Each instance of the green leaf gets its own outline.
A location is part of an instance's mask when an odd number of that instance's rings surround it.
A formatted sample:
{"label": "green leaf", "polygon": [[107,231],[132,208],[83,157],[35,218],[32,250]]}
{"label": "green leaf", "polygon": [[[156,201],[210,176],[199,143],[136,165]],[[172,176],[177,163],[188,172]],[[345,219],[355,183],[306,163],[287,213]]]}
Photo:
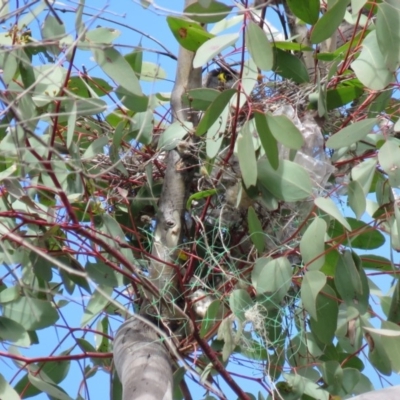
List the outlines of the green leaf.
{"label": "green leaf", "polygon": [[312,271],[321,269],[325,262],[325,235],[327,228],[327,224],[322,218],[316,217],[308,227],[303,236],[300,242],[300,250],[302,258],[307,270]]}
{"label": "green leaf", "polygon": [[387,0],[377,5],[378,9],[376,17],[376,35],[380,50],[383,56],[383,61],[390,71],[395,72],[399,66],[400,62],[400,49],[398,45],[400,41],[400,3],[396,0]]}
{"label": "green leaf", "polygon": [[20,297],[19,288],[20,287],[14,286],[12,287],[6,288],[1,291],[0,294],[0,303],[5,303],[16,300],[17,299]]}
{"label": "green leaf", "polygon": [[115,91],[115,93],[124,106],[129,110],[138,113],[143,113],[149,110],[149,97],[144,95],[140,96],[131,93],[121,86],[119,86]]}
{"label": "green leaf", "polygon": [[344,18],[345,12],[350,0],[338,0],[316,23],[311,33],[311,43],[314,44],[320,43],[328,39],[335,33],[339,26],[342,22]]}
{"label": "green leaf", "polygon": [[231,11],[233,7],[227,5],[223,3],[214,0],[209,2],[208,6],[203,6],[200,2],[196,2],[192,4],[185,8],[184,13],[189,14],[189,18],[200,23],[215,23],[220,21],[226,17]]}
{"label": "green leaf", "polygon": [[68,114],[67,131],[67,138],[66,142],[67,148],[70,148],[73,142],[77,117],[77,105],[74,101],[71,105],[70,109],[67,110]]}
{"label": "green leaf", "polygon": [[360,312],[360,314],[364,314],[367,310],[369,305],[369,287],[366,275],[362,268],[358,269],[354,261],[352,253],[347,251],[340,257],[336,268],[334,282],[335,282],[335,286],[341,297],[348,307],[352,306]]}
{"label": "green leaf", "polygon": [[323,378],[325,384],[329,385],[330,391],[332,393],[337,393],[341,389],[343,377],[343,370],[339,362],[335,360],[331,360],[323,363],[321,369],[322,374]]}
{"label": "green leaf", "polygon": [[1,374],[0,375],[0,397],[1,399],[14,400],[20,400],[20,396],[19,395],[9,384]]}
{"label": "green leaf", "polygon": [[326,143],[326,146],[333,149],[338,149],[349,146],[363,139],[370,133],[372,129],[377,123],[376,117],[370,119],[366,119],[355,123],[342,129],[334,135],[330,137]]}
{"label": "green leaf", "polygon": [[54,385],[43,380],[31,374],[28,374],[28,378],[29,380],[32,384],[34,386],[42,392],[43,392],[59,400],[72,400],[72,398],[67,395],[64,390],[56,385]]}
{"label": "green leaf", "polygon": [[320,6],[319,0],[288,0],[287,2],[290,9],[296,17],[297,17],[308,24],[313,25],[318,21]]}
{"label": "green leaf", "polygon": [[109,266],[98,260],[95,264],[89,261],[86,264],[85,268],[88,275],[95,283],[106,286],[115,287],[119,286],[118,281],[115,275],[117,273]]}
{"label": "green leaf", "polygon": [[98,138],[93,141],[82,156],[82,159],[90,159],[98,155],[99,154],[104,154],[104,146],[106,146],[107,145],[109,140],[108,137],[104,136]]}
{"label": "green leaf", "polygon": [[220,300],[214,300],[209,306],[207,309],[206,314],[202,321],[200,331],[200,337],[204,338],[210,330],[214,327],[216,323],[220,322],[220,310],[223,305]]}
{"label": "green leaf", "polygon": [[[370,105],[368,108],[368,117],[374,117],[378,115],[385,110],[390,107],[390,104],[392,101],[393,90],[388,89],[384,91],[378,95]],[[396,124],[394,128],[396,132]]]}
{"label": "green leaf", "polygon": [[240,36],[236,33],[232,34],[227,34],[214,37],[203,44],[197,49],[196,54],[193,61],[193,67],[196,68],[202,67],[204,65],[224,50],[229,47],[235,44],[239,37]]}
{"label": "green leaf", "polygon": [[304,63],[297,57],[289,52],[282,50],[278,48],[275,48],[274,55],[274,60],[273,71],[284,78],[290,79],[296,83],[300,84],[304,83],[309,82],[309,75],[306,67]]}
{"label": "green leaf", "polygon": [[[111,389],[111,398],[114,400],[122,400],[122,394],[123,392],[122,385],[119,379],[118,374],[114,367],[114,370],[112,374]],[[177,372],[176,370],[175,374]],[[175,384],[174,387],[176,387]]]}
{"label": "green leaf", "polygon": [[285,380],[287,381],[291,388],[291,391],[297,394],[296,399],[303,394],[309,396],[313,399],[324,400],[329,400],[329,393],[321,388],[318,384],[310,380],[299,375],[294,375],[284,373],[283,375]]}
{"label": "green leaf", "polygon": [[34,95],[32,98],[36,105],[40,107],[44,106],[53,101],[56,96],[58,96],[62,86],[64,85],[67,72],[67,70],[63,67],[51,64],[47,64],[43,65],[40,65],[34,68],[34,73],[36,79],[34,89]]}
{"label": "green leaf", "polygon": [[274,41],[273,44],[274,47],[282,50],[297,51],[299,52],[304,51],[313,51],[313,48],[311,47],[306,46],[300,43],[295,42],[283,41],[285,42],[279,41]]}
{"label": "green leaf", "polygon": [[349,224],[339,210],[334,202],[331,198],[325,198],[319,197],[314,200],[315,205],[342,224],[346,229],[350,231],[351,229],[350,225]]}
{"label": "green leaf", "polygon": [[219,96],[214,100],[205,113],[197,127],[196,131],[196,135],[200,136],[207,132],[207,131],[218,119],[234,94],[236,93],[236,89],[229,89],[231,90],[226,90],[219,94]]}
{"label": "green leaf", "polygon": [[189,210],[190,210],[193,200],[199,200],[205,198],[207,198],[214,195],[218,192],[217,189],[211,189],[207,190],[195,193],[189,197],[189,198],[186,205],[186,209]]}
{"label": "green leaf", "polygon": [[113,291],[112,287],[106,286],[99,286],[91,297],[85,310],[81,320],[81,327],[85,326],[89,321],[97,316],[105,307],[109,303],[109,299]]}
{"label": "green leaf", "polygon": [[345,85],[347,86],[342,86],[335,89],[327,90],[326,94],[327,96],[327,107],[328,111],[344,106],[353,101],[359,97],[363,94],[363,90],[361,87],[353,85]]}
{"label": "green leaf", "polygon": [[336,241],[340,241],[344,245],[354,248],[369,250],[380,248],[385,242],[385,238],[382,233],[372,227],[364,222],[347,216],[346,221],[350,227],[351,233],[346,232],[341,224],[341,221],[335,222],[329,227],[328,233],[331,238]]}
{"label": "green leaf", "polygon": [[318,321],[317,307],[316,302],[317,297],[319,293],[326,284],[326,276],[322,272],[318,271],[307,271],[304,276],[301,287],[301,297],[304,307],[310,315],[313,318]]}
{"label": "green leaf", "polygon": [[388,140],[379,150],[378,157],[379,162],[384,171],[386,172],[389,178],[390,185],[393,187],[400,187],[400,149],[397,142]]}
{"label": "green leaf", "polygon": [[265,71],[271,71],[273,64],[273,53],[271,44],[268,39],[264,31],[257,24],[250,20],[248,23],[245,37],[246,45],[251,56],[258,68]]}
{"label": "green leaf", "polygon": [[256,265],[260,270],[259,274],[252,276],[252,283],[256,290],[257,294],[261,294],[265,293],[269,295],[277,305],[282,300],[287,293],[291,285],[292,279],[292,267],[286,257],[281,257],[276,259],[270,260],[267,258],[260,258],[256,260]]}
{"label": "green leaf", "polygon": [[85,41],[90,43],[91,45],[92,43],[99,44],[110,44],[121,35],[121,31],[119,31],[113,28],[101,27],[99,27],[92,30],[89,30],[85,35]]}
{"label": "green leaf", "polygon": [[367,255],[360,255],[360,258],[362,262],[364,270],[365,269],[370,269],[378,271],[393,271],[393,269],[391,261],[386,258],[381,256],[373,255],[365,254]]}
{"label": "green leaf", "polygon": [[286,160],[281,160],[277,169],[275,171],[266,159],[262,159],[257,162],[258,172],[258,180],[261,185],[276,197],[287,202],[291,202],[303,200],[310,196],[312,192],[312,184],[308,173],[299,164]]}
{"label": "green leaf", "polygon": [[291,149],[298,150],[304,145],[304,140],[302,135],[299,130],[287,116],[283,115],[279,115],[275,116],[268,114],[266,116],[268,126],[272,134],[278,142]]}
{"label": "green leaf", "polygon": [[217,98],[220,93],[220,91],[214,89],[204,88],[198,88],[200,89],[195,89],[189,90],[186,95],[185,93],[182,97],[183,104],[189,106],[193,109],[202,111],[206,111],[213,101]]}
{"label": "green leaf", "polygon": [[3,304],[3,316],[9,318],[21,325],[26,331],[43,329],[52,325],[59,319],[58,311],[52,306],[50,302],[33,298],[30,298],[23,296],[14,301]]}
{"label": "green leaf", "polygon": [[[41,28],[42,38],[46,41],[52,41],[53,43],[62,38],[66,33],[64,23],[60,24],[58,19],[53,16],[54,15],[49,14],[45,19]],[[58,45],[57,44],[50,46],[50,50],[53,54],[58,55],[61,51]]]}
{"label": "green leaf", "polygon": [[393,331],[399,336],[391,336],[381,333],[381,342],[386,353],[390,360],[393,371],[399,373],[400,371],[400,327],[396,324],[392,322],[388,321],[382,321],[381,326],[382,330]]}
{"label": "green leaf", "polygon": [[96,47],[91,49],[95,60],[104,72],[111,78],[131,94],[139,96],[143,96],[138,79],[135,73],[129,64],[121,54],[115,49],[111,47],[103,48]]}
{"label": "green leaf", "polygon": [[153,82],[156,80],[164,80],[167,78],[167,74],[165,70],[158,64],[157,64],[150,62],[144,61],[141,68],[140,79],[144,81]]}
{"label": "green leaf", "polygon": [[369,345],[369,351],[368,358],[371,363],[378,371],[387,376],[390,376],[392,373],[392,368],[390,360],[384,348],[380,335],[373,332],[368,332],[365,336],[367,337],[367,341]]}
{"label": "green leaf", "polygon": [[249,188],[256,185],[257,179],[257,165],[253,141],[252,133],[249,128],[249,124],[245,123],[242,128],[238,137],[237,142],[237,146],[238,158],[243,181],[245,186]]}
{"label": "green leaf", "polygon": [[246,310],[247,310],[253,306],[253,302],[249,294],[243,289],[235,289],[231,294],[229,298],[229,305],[231,309],[233,314],[243,323],[246,319],[245,314]]}
{"label": "green leaf", "polygon": [[1,182],[10,177],[18,170],[18,166],[14,164],[8,168],[0,172],[0,182]]}
{"label": "green leaf", "polygon": [[136,74],[140,75],[142,69],[143,59],[143,51],[139,50],[136,50],[132,52],[125,55],[124,56],[124,57],[131,67],[136,73]]}
{"label": "green leaf", "polygon": [[279,153],[278,148],[277,141],[271,132],[267,122],[266,115],[259,112],[255,112],[254,114],[257,131],[262,145],[267,156],[269,162],[273,169],[277,169],[279,165]]}
{"label": "green leaf", "polygon": [[228,103],[222,111],[220,115],[210,127],[207,131],[206,136],[206,154],[209,159],[214,159],[218,154],[224,138],[224,134],[228,121],[230,107]]}
{"label": "green leaf", "polygon": [[182,47],[190,51],[196,52],[200,51],[201,46],[215,36],[209,33],[199,24],[195,22],[179,18],[168,16],[167,21],[169,27],[175,38]]}
{"label": "green leaf", "polygon": [[390,321],[397,324],[400,322],[400,280],[397,280],[397,282],[394,290],[393,293],[391,302],[388,317],[388,321]]}
{"label": "green leaf", "polygon": [[338,311],[338,302],[336,301],[337,295],[333,289],[326,284],[325,287],[321,290],[317,296],[316,301],[317,319],[310,318],[310,326],[312,334],[316,337],[323,343],[328,345],[331,344],[335,336],[335,332],[337,327]]}
{"label": "green leaf", "polygon": [[347,187],[348,193],[348,202],[350,207],[355,214],[357,219],[361,219],[366,209],[366,200],[365,195],[363,189],[360,184],[356,181],[351,181]]}
{"label": "green leaf", "polygon": [[383,56],[379,48],[375,31],[372,31],[363,41],[363,47],[361,53],[357,59],[351,63],[351,67],[354,71],[358,79],[368,88],[374,90],[383,90],[389,83],[393,81],[393,75],[386,66]]}
{"label": "green leaf", "polygon": [[[92,77],[85,82],[82,77],[78,76],[72,76],[68,82],[68,89],[75,95],[81,97],[87,98],[91,98],[91,94],[90,91],[93,91],[96,96],[104,96],[111,92],[112,88],[104,79],[98,78],[94,78]],[[97,99],[92,98],[93,101]]]}
{"label": "green leaf", "polygon": [[248,215],[247,213],[249,230],[251,239],[256,248],[259,253],[263,252],[265,248],[265,235],[263,231],[262,226],[253,207],[250,206],[248,209]]}
{"label": "green leaf", "polygon": [[28,347],[31,343],[28,332],[24,329],[22,325],[7,317],[0,316],[0,338],[7,341],[14,342],[16,346]]}
{"label": "green leaf", "polygon": [[376,158],[371,158],[366,160],[365,160],[360,163],[352,168],[351,175],[353,181],[357,181],[361,186],[365,195],[369,193],[375,172],[377,162]]}

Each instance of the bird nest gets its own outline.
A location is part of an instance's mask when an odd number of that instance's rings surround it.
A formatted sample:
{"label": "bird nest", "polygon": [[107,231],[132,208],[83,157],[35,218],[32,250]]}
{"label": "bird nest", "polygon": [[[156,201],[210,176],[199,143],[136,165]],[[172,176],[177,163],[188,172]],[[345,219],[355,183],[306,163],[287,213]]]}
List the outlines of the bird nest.
{"label": "bird nest", "polygon": [[[315,187],[315,194],[323,193],[329,177],[334,170],[325,154],[324,143],[324,138],[321,132],[321,125],[325,133],[327,125],[334,126],[335,130],[328,133],[335,133],[341,123],[347,116],[347,111],[335,111],[332,122],[329,114],[322,123],[315,118],[315,112],[308,109],[310,95],[316,91],[316,86],[308,84],[299,85],[289,80],[272,82],[261,82],[256,85],[247,103],[239,113],[251,118],[251,110],[267,111],[276,115],[287,115],[302,133],[306,143],[296,156],[295,161],[302,165],[309,173]],[[90,160],[90,171],[96,171],[98,175],[107,182],[108,198],[110,203],[118,204],[127,197],[135,198],[140,191],[146,184],[151,173],[154,182],[163,177],[165,152],[154,149],[154,144],[148,145],[139,145],[135,142],[127,151],[121,151],[117,154],[100,154]],[[222,211],[229,216],[229,225],[234,225],[243,221],[245,213],[239,210],[247,211],[248,204],[253,205],[263,226],[269,226],[274,227],[268,240],[272,248],[291,236],[304,216],[300,217],[299,212],[299,204],[291,204],[281,203],[276,213],[267,211],[255,202],[244,202],[245,206],[235,205],[224,197],[219,196],[216,203],[220,203],[210,215],[217,219],[222,217],[215,214]],[[231,157],[229,163],[217,161],[222,158],[222,152],[213,166],[215,170],[224,169],[222,175],[234,176],[231,182],[241,185],[240,169],[235,156]],[[280,146],[280,158],[284,159],[289,157],[288,150]],[[193,190],[202,190],[207,189],[203,179],[203,187],[197,182],[193,186]],[[221,192],[229,193],[229,186],[221,187]],[[244,123],[244,119],[238,118],[239,126]],[[114,130],[109,126],[110,137]],[[306,202],[302,202],[304,208],[307,212]],[[201,175],[197,174],[197,179],[202,179]],[[215,187],[214,183],[207,188]],[[198,209],[202,209],[200,201]],[[155,204],[156,198],[151,203]],[[298,217],[293,220],[293,215]],[[227,220],[226,216],[221,220]]]}

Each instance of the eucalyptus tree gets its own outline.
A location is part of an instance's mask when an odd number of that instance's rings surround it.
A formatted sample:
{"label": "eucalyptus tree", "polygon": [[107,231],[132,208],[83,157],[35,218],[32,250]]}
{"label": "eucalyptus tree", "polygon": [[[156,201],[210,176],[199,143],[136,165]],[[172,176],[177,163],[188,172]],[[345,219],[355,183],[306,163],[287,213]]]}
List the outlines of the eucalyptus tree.
{"label": "eucalyptus tree", "polygon": [[[398,258],[400,214],[397,198],[400,184],[398,73],[400,62],[400,6],[397,1],[329,0],[243,1],[185,0],[177,11],[153,1],[126,2],[129,19],[123,20],[112,2],[107,10],[89,0],[62,4],[48,0],[0,1],[0,16],[4,30],[0,35],[1,100],[0,131],[0,226],[1,236],[0,337],[5,368],[0,369],[0,398],[12,399],[45,396],[55,399],[103,397],[106,390],[112,399],[321,399],[376,396],[373,385],[400,371]],[[137,12],[167,26],[176,46],[171,49],[158,34],[156,23],[140,32]],[[170,79],[170,92],[157,89]],[[137,45],[132,44],[132,32],[138,35]],[[158,63],[147,61],[156,54]]]}

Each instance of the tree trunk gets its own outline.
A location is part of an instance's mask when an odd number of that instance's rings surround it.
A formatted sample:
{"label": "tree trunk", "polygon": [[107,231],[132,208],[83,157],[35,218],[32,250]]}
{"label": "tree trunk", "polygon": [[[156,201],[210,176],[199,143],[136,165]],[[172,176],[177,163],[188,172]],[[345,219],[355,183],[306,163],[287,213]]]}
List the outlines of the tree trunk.
{"label": "tree trunk", "polygon": [[123,400],[172,400],[172,392],[173,380],[169,354],[164,346],[155,330],[150,326],[134,316],[134,317],[124,322],[118,330],[114,340],[114,363],[123,388]]}
{"label": "tree trunk", "polygon": [[[157,260],[152,259],[149,268],[149,279],[158,290],[160,295],[156,296],[145,290],[146,299],[139,314],[153,321],[163,318],[163,323],[176,317],[176,308],[167,303],[174,302],[179,296],[180,292],[178,275],[179,271],[170,264],[175,264],[177,247],[181,244],[185,213],[185,205],[188,199],[190,184],[193,176],[195,160],[186,154],[180,153],[179,148],[171,150],[166,157],[166,168],[162,192],[159,202],[152,254]],[[172,376],[172,361],[165,347],[155,329],[134,317],[123,324],[117,332],[114,344],[114,359],[117,371],[123,387],[123,400],[172,400],[173,381]],[[201,69],[193,69],[192,64],[194,53],[180,47],[175,84],[171,97],[171,108],[173,121],[184,122],[189,121],[195,126],[198,121],[197,114],[183,108],[181,97],[186,91],[192,88],[201,87]],[[195,2],[195,0],[185,0],[184,8]],[[194,140],[189,132],[187,141],[190,145]]]}

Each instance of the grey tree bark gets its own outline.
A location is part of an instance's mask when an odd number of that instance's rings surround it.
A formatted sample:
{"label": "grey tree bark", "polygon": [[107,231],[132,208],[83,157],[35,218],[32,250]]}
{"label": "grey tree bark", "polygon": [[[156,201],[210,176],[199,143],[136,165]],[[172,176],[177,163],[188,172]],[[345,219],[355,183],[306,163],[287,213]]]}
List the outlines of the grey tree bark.
{"label": "grey tree bark", "polygon": [[370,392],[364,393],[358,396],[352,398],[352,400],[396,400],[400,398],[400,386],[395,386],[387,388]]}
{"label": "grey tree bark", "polygon": [[[162,321],[164,325],[177,318],[183,319],[186,315],[173,303],[178,299],[181,291],[178,267],[175,267],[176,251],[182,240],[185,207],[194,170],[194,160],[184,152],[180,152],[179,147],[168,152],[166,156],[166,168],[162,192],[159,201],[152,255],[155,259],[151,260],[149,268],[149,280],[158,290],[158,295],[145,289],[145,299],[140,311],[141,317],[135,315],[123,324],[116,333],[114,344],[114,362],[123,387],[123,400],[172,400],[173,378],[173,362],[153,324]],[[201,69],[194,69],[191,65],[195,54],[180,47],[175,84],[171,97],[172,118],[174,122],[191,122],[194,126],[198,123],[196,114],[183,107],[181,98],[186,91],[192,88],[201,87]],[[193,144],[193,133],[188,131],[187,144]],[[195,2],[195,0],[185,0],[184,8]],[[143,321],[143,317],[148,319],[152,324]]]}

